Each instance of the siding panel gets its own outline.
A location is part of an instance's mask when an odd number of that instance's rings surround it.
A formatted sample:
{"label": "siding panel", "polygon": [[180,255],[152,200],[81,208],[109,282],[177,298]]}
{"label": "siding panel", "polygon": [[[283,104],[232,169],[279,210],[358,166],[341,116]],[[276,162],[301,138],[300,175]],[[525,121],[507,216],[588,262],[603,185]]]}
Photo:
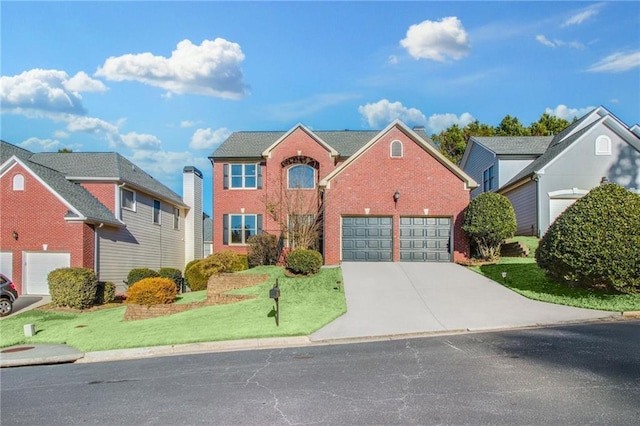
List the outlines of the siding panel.
{"label": "siding panel", "polygon": [[511,202],[515,211],[517,223],[516,235],[524,235],[526,236],[537,235],[538,227],[536,209],[537,211],[536,194],[536,182],[532,181],[504,194]]}

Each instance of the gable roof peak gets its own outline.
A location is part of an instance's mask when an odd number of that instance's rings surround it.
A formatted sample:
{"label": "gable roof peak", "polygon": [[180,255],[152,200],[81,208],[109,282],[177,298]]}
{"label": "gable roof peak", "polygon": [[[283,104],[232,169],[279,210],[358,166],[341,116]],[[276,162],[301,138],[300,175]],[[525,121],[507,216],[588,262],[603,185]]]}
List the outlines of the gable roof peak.
{"label": "gable roof peak", "polygon": [[262,153],[262,157],[267,158],[271,157],[271,152],[283,141],[297,130],[302,130],[315,140],[328,151],[332,157],[339,157],[339,152],[327,143],[314,132],[305,126],[301,123],[298,123],[280,137],[266,149]]}

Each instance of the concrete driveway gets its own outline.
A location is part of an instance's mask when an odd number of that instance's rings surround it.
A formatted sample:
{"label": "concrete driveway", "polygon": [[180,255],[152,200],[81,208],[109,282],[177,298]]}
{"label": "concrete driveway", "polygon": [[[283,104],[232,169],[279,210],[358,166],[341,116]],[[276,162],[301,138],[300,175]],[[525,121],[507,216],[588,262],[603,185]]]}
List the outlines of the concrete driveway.
{"label": "concrete driveway", "polygon": [[358,338],[447,331],[478,330],[554,324],[573,321],[592,320],[620,315],[619,313],[581,309],[530,300],[485,277],[454,263],[353,263],[342,263],[344,290],[346,294],[348,313],[309,336],[312,341]]}

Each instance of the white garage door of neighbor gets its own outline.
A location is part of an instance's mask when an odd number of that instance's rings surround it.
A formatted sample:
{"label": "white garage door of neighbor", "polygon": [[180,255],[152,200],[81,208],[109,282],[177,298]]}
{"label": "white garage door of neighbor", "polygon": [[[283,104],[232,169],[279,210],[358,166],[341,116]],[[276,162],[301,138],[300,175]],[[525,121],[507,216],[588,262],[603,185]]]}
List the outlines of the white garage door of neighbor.
{"label": "white garage door of neighbor", "polygon": [[554,222],[557,217],[562,213],[578,199],[550,199],[550,224]]}
{"label": "white garage door of neighbor", "polygon": [[13,281],[12,272],[12,252],[0,252],[0,273],[1,273]]}
{"label": "white garage door of neighbor", "polygon": [[23,283],[26,283],[25,294],[49,295],[49,290],[47,277],[50,272],[56,269],[70,266],[70,253],[36,252],[25,252],[23,256],[24,260],[23,277]]}

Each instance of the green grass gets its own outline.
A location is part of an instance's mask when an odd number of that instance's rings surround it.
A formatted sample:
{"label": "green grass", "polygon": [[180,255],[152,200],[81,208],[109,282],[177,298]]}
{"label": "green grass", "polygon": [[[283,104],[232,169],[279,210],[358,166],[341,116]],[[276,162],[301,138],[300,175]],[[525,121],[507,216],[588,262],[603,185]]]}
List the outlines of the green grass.
{"label": "green grass", "polygon": [[[0,347],[29,343],[63,343],[85,352],[114,349],[253,338],[307,335],[315,331],[346,312],[346,302],[343,291],[336,289],[336,281],[342,281],[341,269],[337,268],[324,268],[314,277],[290,278],[285,276],[281,267],[261,267],[244,272],[269,274],[270,278],[267,282],[253,287],[236,290],[228,293],[256,295],[258,298],[226,305],[208,306],[172,315],[140,321],[123,321],[125,306],[80,313],[67,313],[33,310],[0,321]],[[278,278],[281,291],[280,306],[280,327],[276,326],[274,316],[275,302],[268,297],[269,290]],[[205,291],[183,294],[177,304],[205,300]],[[24,337],[23,324],[34,323],[38,334],[29,338]]]}
{"label": "green grass", "polygon": [[[469,267],[471,269],[484,275],[520,294],[530,299],[570,306],[592,309],[621,312],[626,311],[640,311],[640,294],[623,294],[614,292],[583,288],[573,288],[556,282],[547,277],[545,273],[537,266],[534,256],[538,243],[538,239],[534,237],[517,237],[513,239],[525,242],[532,249],[528,258],[501,258],[498,264]],[[502,272],[507,272],[506,283],[502,277]]]}

